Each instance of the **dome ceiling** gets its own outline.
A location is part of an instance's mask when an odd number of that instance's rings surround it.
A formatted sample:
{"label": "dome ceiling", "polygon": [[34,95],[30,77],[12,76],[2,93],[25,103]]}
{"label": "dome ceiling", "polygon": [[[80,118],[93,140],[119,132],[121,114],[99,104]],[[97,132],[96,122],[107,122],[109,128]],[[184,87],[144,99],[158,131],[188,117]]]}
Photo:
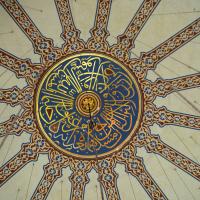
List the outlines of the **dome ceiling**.
{"label": "dome ceiling", "polygon": [[1,8],[0,56],[0,121],[1,153],[0,182],[1,188],[0,192],[3,199],[33,199],[38,200],[51,199],[107,199],[111,200],[124,199],[151,199],[155,200],[174,199],[197,199],[200,195],[200,153],[200,138],[199,134],[200,124],[200,95],[199,88],[200,84],[199,49],[200,20],[199,15],[200,3],[196,0],[191,1],[183,0],[174,1],[156,0],[133,1],[107,0],[76,0],[34,1],[0,0]]}

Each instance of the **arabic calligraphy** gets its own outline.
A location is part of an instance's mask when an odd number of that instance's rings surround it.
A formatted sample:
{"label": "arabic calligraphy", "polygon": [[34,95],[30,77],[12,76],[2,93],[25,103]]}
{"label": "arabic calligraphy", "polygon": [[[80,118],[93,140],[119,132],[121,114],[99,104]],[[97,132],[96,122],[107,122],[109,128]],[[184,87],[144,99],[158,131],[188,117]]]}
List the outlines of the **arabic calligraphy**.
{"label": "arabic calligraphy", "polygon": [[[119,147],[130,138],[137,126],[140,115],[141,106],[140,93],[135,79],[131,73],[123,66],[119,63],[110,58],[100,54],[88,53],[84,53],[64,59],[49,70],[45,75],[39,85],[38,92],[36,99],[36,114],[38,123],[41,130],[51,143],[65,153],[88,158],[93,157],[98,154],[98,156],[107,154]],[[89,108],[91,109],[92,117],[95,124],[92,131],[89,126]]]}

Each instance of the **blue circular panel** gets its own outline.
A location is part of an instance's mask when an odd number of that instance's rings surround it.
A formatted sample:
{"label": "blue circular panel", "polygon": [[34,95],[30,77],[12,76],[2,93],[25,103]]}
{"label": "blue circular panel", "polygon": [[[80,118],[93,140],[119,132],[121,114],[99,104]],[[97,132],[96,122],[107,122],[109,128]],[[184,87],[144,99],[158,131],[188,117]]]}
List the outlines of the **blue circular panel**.
{"label": "blue circular panel", "polygon": [[133,75],[122,65],[116,61],[104,55],[91,53],[83,53],[65,59],[54,66],[47,72],[40,82],[36,99],[36,113],[38,124],[42,132],[52,145],[68,155],[84,158],[93,158],[107,155],[122,147],[130,138],[134,134],[139,122],[141,111],[141,95],[136,81]]}

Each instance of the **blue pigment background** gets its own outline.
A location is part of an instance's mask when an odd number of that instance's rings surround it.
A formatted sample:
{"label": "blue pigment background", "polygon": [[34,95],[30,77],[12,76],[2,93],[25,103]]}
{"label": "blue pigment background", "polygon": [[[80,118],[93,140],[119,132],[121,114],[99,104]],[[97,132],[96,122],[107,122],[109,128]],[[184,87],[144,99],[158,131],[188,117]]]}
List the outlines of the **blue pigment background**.
{"label": "blue pigment background", "polygon": [[[93,55],[89,54],[80,55],[66,60],[60,63],[57,67],[50,69],[50,73],[46,76],[40,88],[38,99],[38,105],[39,119],[42,129],[51,141],[53,144],[66,152],[82,156],[91,156],[109,153],[111,151],[127,140],[138,120],[139,106],[139,96],[132,76],[129,75],[121,66],[105,57]],[[102,145],[95,147],[95,151],[87,148],[83,145],[88,141],[92,142],[92,138],[87,138],[87,128],[83,128],[83,125],[88,123],[89,118],[78,113],[75,103],[77,96],[84,91],[92,91],[98,94],[101,100],[101,107],[99,113],[92,118],[98,124],[107,124],[103,130],[99,132],[93,130],[92,135],[102,141]],[[105,113],[106,108],[117,109],[117,117],[114,118],[118,125],[115,124],[111,126],[109,115],[105,118],[102,113]],[[60,121],[57,133],[55,133],[50,129],[51,125]],[[46,108],[53,108],[53,115],[51,120],[48,118]],[[115,101],[130,102],[124,106],[120,106],[114,103]],[[69,82],[74,79],[78,81],[77,84],[81,87],[80,91],[74,86],[76,81]],[[62,106],[62,104],[68,104],[62,102],[73,102],[68,106]],[[66,111],[70,115],[71,113],[71,118],[65,118]],[[70,94],[73,99],[72,101],[66,96]],[[92,74],[98,73],[98,77],[96,74],[92,79]],[[115,136],[113,135],[117,135],[113,141],[109,141]],[[124,116],[125,114],[125,119],[119,119]],[[105,132],[110,133],[109,137]],[[111,86],[106,88],[106,84]],[[88,84],[92,88],[87,88]],[[109,100],[112,104],[108,104]],[[111,71],[111,74],[106,73]],[[102,140],[102,139],[107,137],[107,139]],[[109,143],[109,146],[104,144]]]}

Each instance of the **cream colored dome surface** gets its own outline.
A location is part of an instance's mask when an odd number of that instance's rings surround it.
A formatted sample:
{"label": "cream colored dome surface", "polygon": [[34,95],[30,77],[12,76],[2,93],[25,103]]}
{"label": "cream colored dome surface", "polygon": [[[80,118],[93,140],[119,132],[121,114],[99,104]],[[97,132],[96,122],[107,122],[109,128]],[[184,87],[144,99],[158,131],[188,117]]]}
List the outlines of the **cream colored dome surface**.
{"label": "cream colored dome surface", "polygon": [[200,0],[194,0],[41,0],[0,0],[0,148],[0,200],[62,200],[66,199],[77,200],[98,200],[102,199],[115,200],[200,200],[200,65]]}

